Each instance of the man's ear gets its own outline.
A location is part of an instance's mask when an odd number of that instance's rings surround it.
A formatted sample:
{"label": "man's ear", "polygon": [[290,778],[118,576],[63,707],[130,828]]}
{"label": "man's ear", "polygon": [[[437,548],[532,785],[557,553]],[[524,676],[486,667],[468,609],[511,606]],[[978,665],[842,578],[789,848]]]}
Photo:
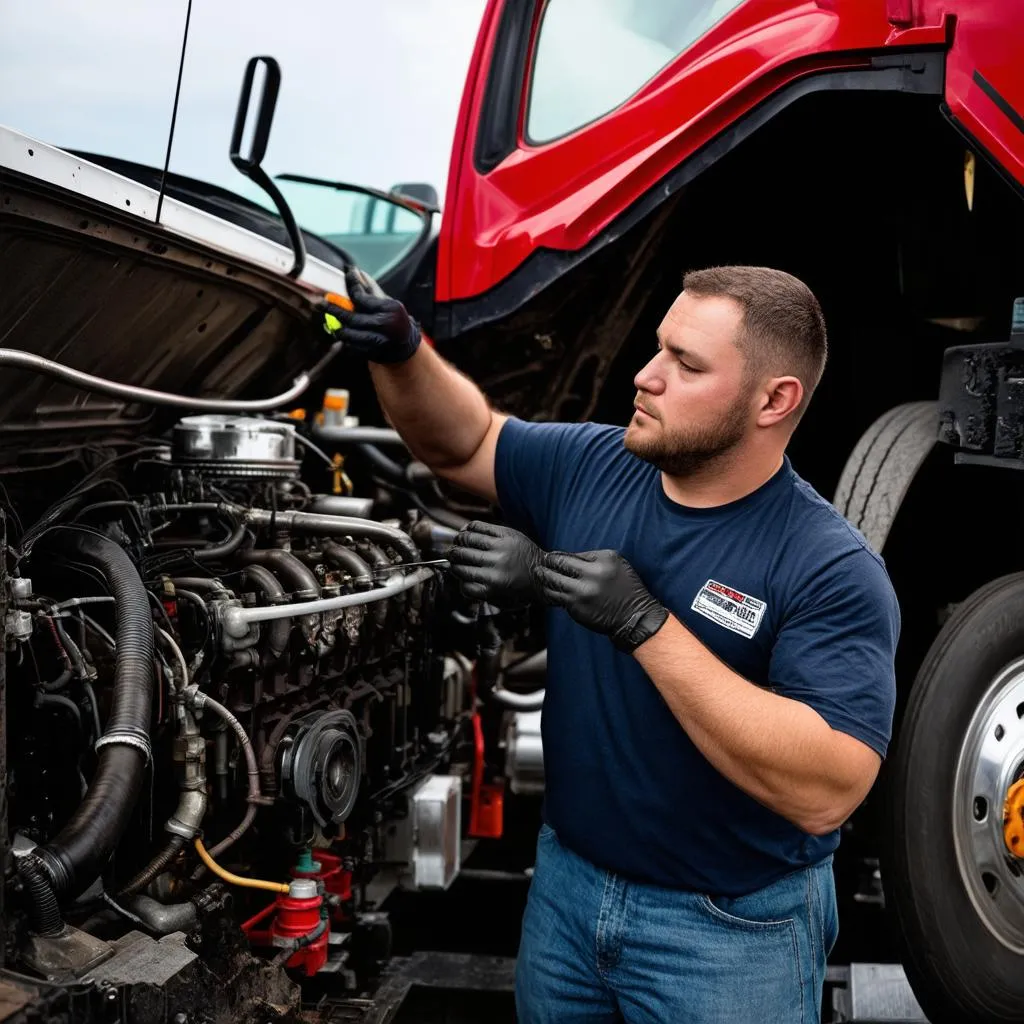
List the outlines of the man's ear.
{"label": "man's ear", "polygon": [[800,406],[804,395],[804,389],[801,381],[796,376],[786,376],[768,379],[760,391],[761,403],[757,419],[758,426],[771,427],[794,415]]}

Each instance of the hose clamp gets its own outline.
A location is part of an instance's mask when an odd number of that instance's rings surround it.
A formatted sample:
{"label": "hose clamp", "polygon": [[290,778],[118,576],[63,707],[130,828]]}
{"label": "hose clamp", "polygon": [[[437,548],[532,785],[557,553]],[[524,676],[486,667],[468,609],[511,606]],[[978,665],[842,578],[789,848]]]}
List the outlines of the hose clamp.
{"label": "hose clamp", "polygon": [[147,767],[151,760],[151,747],[148,738],[144,739],[133,733],[116,732],[104,735],[97,740],[94,746],[94,750],[99,751],[102,747],[115,744],[128,746],[140,750],[144,755]]}

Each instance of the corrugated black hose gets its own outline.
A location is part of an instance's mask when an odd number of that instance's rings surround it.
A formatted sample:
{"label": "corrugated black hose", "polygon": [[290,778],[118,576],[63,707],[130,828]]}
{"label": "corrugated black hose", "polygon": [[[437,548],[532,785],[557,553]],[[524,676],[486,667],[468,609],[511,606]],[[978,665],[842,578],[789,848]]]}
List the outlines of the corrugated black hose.
{"label": "corrugated black hose", "polygon": [[41,935],[49,935],[58,934],[63,928],[63,923],[54,889],[42,864],[32,853],[20,859],[18,867],[18,874],[24,886],[24,893],[28,902],[28,912],[32,931]]}
{"label": "corrugated black hose", "polygon": [[106,580],[115,601],[116,657],[110,714],[103,737],[97,743],[97,767],[83,802],[58,835],[35,851],[58,897],[75,897],[101,873],[124,832],[141,791],[150,751],[148,728],[151,719],[154,688],[154,632],[147,593],[138,572],[127,553],[114,542],[90,532],[60,527],[48,535],[49,547],[97,568]]}

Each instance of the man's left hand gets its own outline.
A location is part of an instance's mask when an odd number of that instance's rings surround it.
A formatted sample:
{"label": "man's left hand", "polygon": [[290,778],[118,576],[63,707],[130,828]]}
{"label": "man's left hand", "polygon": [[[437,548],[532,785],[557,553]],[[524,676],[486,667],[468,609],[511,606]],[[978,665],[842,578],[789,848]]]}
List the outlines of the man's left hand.
{"label": "man's left hand", "polygon": [[620,650],[631,653],[664,625],[669,613],[649,592],[631,565],[614,550],[599,550],[573,554],[562,552],[548,552],[533,571],[535,584],[546,602],[564,608],[580,624],[597,632],[607,634]]}

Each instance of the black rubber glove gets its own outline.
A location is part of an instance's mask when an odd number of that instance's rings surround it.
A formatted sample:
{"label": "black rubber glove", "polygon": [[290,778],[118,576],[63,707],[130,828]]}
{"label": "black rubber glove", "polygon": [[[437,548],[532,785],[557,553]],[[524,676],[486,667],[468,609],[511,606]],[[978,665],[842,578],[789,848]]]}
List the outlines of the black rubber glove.
{"label": "black rubber glove", "polygon": [[580,553],[548,552],[533,573],[541,598],[550,604],[562,607],[580,624],[594,631],[606,634],[620,650],[631,653],[659,630],[668,618],[668,611],[648,591],[631,565],[614,550],[599,550]]}
{"label": "black rubber glove", "polygon": [[511,528],[474,520],[460,530],[452,544],[448,556],[453,574],[460,582],[462,591],[467,597],[500,605],[502,601],[514,598],[529,602],[536,597],[532,573],[543,557],[544,551],[522,533]]}
{"label": "black rubber glove", "polygon": [[[421,341],[421,333],[401,302],[392,298],[373,295],[365,287],[358,271],[351,268],[346,274],[346,285],[355,310],[350,311],[330,303],[324,303],[325,329],[342,340],[350,350],[360,353],[372,362],[391,364],[403,362],[413,356]],[[331,318],[340,323],[340,332],[333,331]]]}

